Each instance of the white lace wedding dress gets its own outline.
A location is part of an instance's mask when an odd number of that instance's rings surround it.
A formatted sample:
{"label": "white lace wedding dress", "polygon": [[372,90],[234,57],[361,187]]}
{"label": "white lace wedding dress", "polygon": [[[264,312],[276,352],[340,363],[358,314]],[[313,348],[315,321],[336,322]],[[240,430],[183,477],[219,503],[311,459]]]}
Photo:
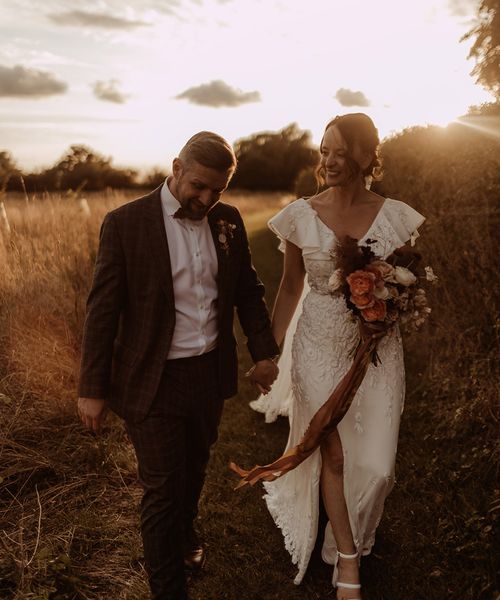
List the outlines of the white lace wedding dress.
{"label": "white lace wedding dress", "polygon": [[[349,354],[356,343],[357,324],[351,319],[344,299],[329,292],[328,281],[336,266],[330,252],[336,241],[335,234],[322,222],[307,199],[298,199],[287,206],[269,221],[269,226],[281,240],[280,249],[284,250],[284,240],[288,240],[301,248],[307,276],[306,288],[287,334],[280,364],[280,375],[271,393],[251,403],[253,409],[266,413],[266,421],[272,421],[280,414],[289,414],[290,428],[287,450],[297,444],[314,414],[325,401],[351,364]],[[380,365],[370,366],[349,410],[338,427],[344,454],[344,490],[354,542],[360,555],[370,554],[385,501],[394,484],[394,469],[400,418],[403,407],[405,382],[402,345],[399,333],[395,328],[379,344]],[[286,547],[298,569],[294,583],[299,584],[304,576],[316,539],[318,527],[321,457],[319,449],[295,469],[274,482],[264,484],[267,493],[264,497],[271,515],[282,531]],[[386,257],[395,249],[418,236],[417,229],[425,218],[405,203],[387,198],[369,230],[358,244],[363,244],[369,239],[377,241],[370,246],[378,256]],[[336,546],[331,527],[328,523],[321,557],[329,564],[335,564]]]}

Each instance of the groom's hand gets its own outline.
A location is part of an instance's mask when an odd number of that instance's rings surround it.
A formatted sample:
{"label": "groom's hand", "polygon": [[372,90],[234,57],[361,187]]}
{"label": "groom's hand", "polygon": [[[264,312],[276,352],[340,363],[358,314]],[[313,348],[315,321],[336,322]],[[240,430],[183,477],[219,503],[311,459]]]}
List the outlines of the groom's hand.
{"label": "groom's hand", "polygon": [[103,399],[79,397],[78,400],[78,414],[83,424],[88,428],[96,432],[98,431],[105,418],[107,411],[107,402]]}
{"label": "groom's hand", "polygon": [[251,382],[255,384],[261,393],[265,395],[271,390],[271,386],[278,376],[279,370],[275,362],[271,359],[266,359],[257,362],[251,370],[247,374]]}

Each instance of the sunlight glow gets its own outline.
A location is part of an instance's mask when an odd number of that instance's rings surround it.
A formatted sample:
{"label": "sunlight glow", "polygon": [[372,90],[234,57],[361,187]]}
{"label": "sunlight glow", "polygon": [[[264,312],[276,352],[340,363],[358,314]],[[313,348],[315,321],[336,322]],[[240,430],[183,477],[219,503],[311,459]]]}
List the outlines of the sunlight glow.
{"label": "sunlight glow", "polygon": [[[260,131],[276,131],[294,122],[312,133],[313,142],[319,144],[325,124],[336,114],[364,111],[372,117],[382,138],[410,126],[430,124],[444,125],[467,112],[468,106],[488,101],[490,97],[470,78],[471,62],[467,60],[469,45],[458,40],[470,27],[473,2],[468,15],[453,14],[449,0],[421,0],[417,3],[385,0],[370,4],[361,0],[252,0],[203,0],[176,0],[174,13],[157,11],[142,0],[129,0],[127,10],[115,14],[111,0],[100,0],[99,12],[146,24],[135,28],[109,29],[87,25],[65,27],[37,17],[25,0],[11,0],[2,13],[0,28],[0,66],[7,70],[19,65],[48,73],[68,86],[65,94],[24,97],[0,96],[0,150],[8,149],[22,168],[46,166],[61,156],[71,144],[84,143],[104,154],[113,156],[116,164],[142,168],[155,165],[168,166],[183,142],[195,132],[206,128],[216,131],[232,142]],[[181,93],[217,80],[242,98],[257,91],[251,100],[216,108],[207,97],[205,104],[176,98]],[[368,100],[369,106],[341,105],[335,96],[341,88]],[[96,82],[105,90],[112,80],[122,101],[117,103],[95,96]],[[45,0],[46,13],[60,11],[60,0]],[[26,123],[19,125],[19,114],[26,116]]]}
{"label": "sunlight glow", "polygon": [[465,117],[460,117],[453,122],[475,130],[486,135],[500,138],[500,117],[478,116],[469,116]]}

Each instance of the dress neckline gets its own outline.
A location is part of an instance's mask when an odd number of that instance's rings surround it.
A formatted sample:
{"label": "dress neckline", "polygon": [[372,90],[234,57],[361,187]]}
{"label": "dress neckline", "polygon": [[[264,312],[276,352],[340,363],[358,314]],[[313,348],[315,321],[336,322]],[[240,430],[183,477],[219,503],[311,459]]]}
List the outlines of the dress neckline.
{"label": "dress neckline", "polygon": [[[363,236],[358,239],[358,244],[362,241],[366,239],[378,221],[383,212],[389,198],[385,197],[383,202],[373,220],[371,224],[366,232]],[[326,224],[320,217],[318,213],[311,203],[309,198],[303,198],[304,201],[314,214],[323,227],[327,230],[334,236],[337,241],[339,238],[333,229]]]}

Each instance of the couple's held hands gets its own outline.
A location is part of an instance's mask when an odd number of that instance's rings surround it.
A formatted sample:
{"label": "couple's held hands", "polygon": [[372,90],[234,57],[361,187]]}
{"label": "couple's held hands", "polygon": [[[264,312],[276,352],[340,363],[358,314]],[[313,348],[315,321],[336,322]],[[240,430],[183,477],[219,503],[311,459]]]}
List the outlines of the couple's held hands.
{"label": "couple's held hands", "polygon": [[271,387],[278,375],[279,371],[278,367],[275,361],[269,358],[256,362],[254,366],[245,374],[258,389],[261,394],[266,395],[271,389]]}
{"label": "couple's held hands", "polygon": [[[77,411],[80,419],[85,427],[95,432],[99,430],[105,420],[108,410],[106,399],[95,398],[79,397],[77,405]],[[254,385],[258,388],[259,392],[265,395],[270,391],[272,383],[274,382],[278,375],[279,370],[275,362],[271,359],[265,359],[257,362],[251,370],[246,374]]]}
{"label": "couple's held hands", "polygon": [[78,400],[77,409],[79,417],[85,427],[96,432],[99,430],[106,416],[108,409],[106,400],[102,399],[80,397]]}

